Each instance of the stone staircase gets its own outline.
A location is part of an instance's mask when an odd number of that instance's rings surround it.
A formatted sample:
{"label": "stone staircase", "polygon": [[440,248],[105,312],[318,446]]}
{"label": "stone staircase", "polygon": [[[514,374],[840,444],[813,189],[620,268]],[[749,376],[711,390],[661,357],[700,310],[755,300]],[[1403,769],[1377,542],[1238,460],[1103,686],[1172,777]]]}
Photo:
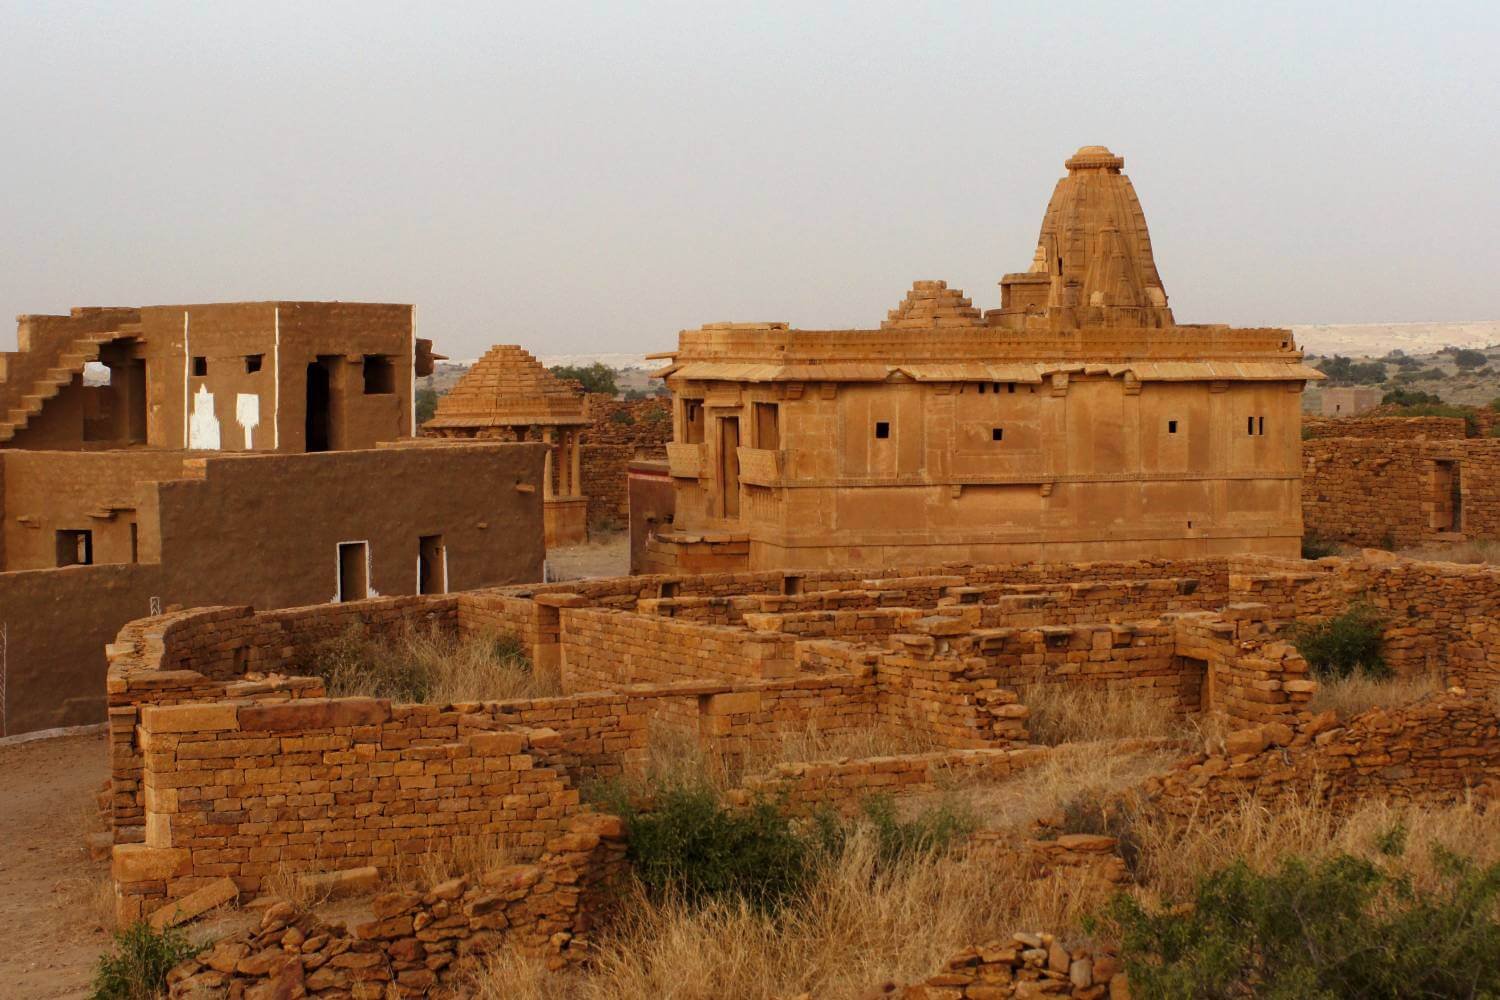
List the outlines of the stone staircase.
{"label": "stone staircase", "polygon": [[30,330],[23,327],[19,333],[19,351],[0,353],[0,446],[4,446],[29,424],[76,376],[82,373],[86,364],[99,359],[101,346],[113,340],[140,334],[139,323],[121,325],[114,329],[84,333],[57,341],[37,343]]}

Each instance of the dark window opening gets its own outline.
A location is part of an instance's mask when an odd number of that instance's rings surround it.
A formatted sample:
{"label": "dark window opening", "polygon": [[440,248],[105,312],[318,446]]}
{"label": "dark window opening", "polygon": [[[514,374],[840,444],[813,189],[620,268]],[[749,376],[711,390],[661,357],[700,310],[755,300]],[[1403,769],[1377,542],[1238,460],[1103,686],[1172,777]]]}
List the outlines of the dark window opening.
{"label": "dark window opening", "polygon": [[659,587],[659,597],[663,599],[674,598],[678,596],[680,585],[678,581],[662,581]]}
{"label": "dark window opening", "polygon": [[138,524],[132,521],[129,525],[130,562],[135,563],[139,562]]}
{"label": "dark window opening", "polygon": [[1177,434],[1178,422],[1175,420],[1168,420],[1168,434]]}
{"label": "dark window opening", "polygon": [[992,391],[995,395],[1000,393],[1000,384],[995,382],[992,386]]}
{"label": "dark window opening", "polygon": [[1255,432],[1255,422],[1254,417],[1247,417],[1247,434],[1253,436]]}
{"label": "dark window opening", "polygon": [[443,542],[443,535],[420,536],[419,541],[418,566],[418,594],[439,594],[447,592],[447,580],[446,551]]}
{"label": "dark window opening", "polygon": [[244,360],[246,374],[260,372],[263,366],[263,354],[253,354],[246,356]]}
{"label": "dark window opening", "polygon": [[1007,394],[1014,394],[1016,390],[1016,385],[1014,382],[1006,383],[1007,387]]}
{"label": "dark window opening", "polygon": [[1257,418],[1257,433],[1260,435],[1264,435],[1265,431],[1265,418],[1262,416]]}
{"label": "dark window opening", "polygon": [[395,392],[395,366],[391,358],[383,355],[365,355],[363,361],[363,394],[390,394]]}
{"label": "dark window opening", "polygon": [[998,442],[1003,441],[1004,432],[1002,427],[993,427],[991,433],[992,441]]}
{"label": "dark window opening", "polygon": [[92,532],[88,530],[59,530],[55,532],[56,556],[56,565],[60,567],[64,566],[93,564]]}
{"label": "dark window opening", "polygon": [[978,390],[979,394],[986,394],[986,383],[979,383]]}
{"label": "dark window opening", "polygon": [[782,595],[795,595],[803,593],[803,579],[801,576],[788,575],[783,578]]}
{"label": "dark window opening", "polygon": [[368,545],[363,542],[345,542],[337,544],[338,574],[337,601],[344,602],[362,600],[368,597],[369,584],[368,575]]}
{"label": "dark window opening", "polygon": [[321,359],[308,365],[306,375],[305,448],[307,452],[329,451],[332,441],[331,389],[329,368]]}
{"label": "dark window opening", "polygon": [[875,425],[875,439],[888,439],[890,436],[890,423],[886,421],[878,421]]}
{"label": "dark window opening", "polygon": [[194,376],[199,377],[207,376],[208,372],[208,359],[203,356],[194,356],[192,359],[192,372]]}

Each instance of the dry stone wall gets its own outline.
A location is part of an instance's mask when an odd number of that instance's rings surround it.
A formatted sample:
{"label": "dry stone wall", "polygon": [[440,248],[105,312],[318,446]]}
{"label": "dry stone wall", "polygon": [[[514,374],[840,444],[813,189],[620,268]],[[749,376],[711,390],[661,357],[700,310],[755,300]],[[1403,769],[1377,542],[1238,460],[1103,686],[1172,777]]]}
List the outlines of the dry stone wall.
{"label": "dry stone wall", "polygon": [[284,901],[267,908],[257,927],[222,940],[171,971],[169,979],[172,1000],[216,1000],[223,997],[368,997],[448,995],[491,954],[508,947],[542,959],[555,970],[588,957],[592,932],[610,906],[611,890],[625,870],[624,826],[617,817],[584,813],[570,821],[567,831],[549,842],[546,853],[534,864],[502,866],[474,878],[458,878],[432,886],[424,892],[390,892],[373,899],[373,919],[351,929],[326,923]]}

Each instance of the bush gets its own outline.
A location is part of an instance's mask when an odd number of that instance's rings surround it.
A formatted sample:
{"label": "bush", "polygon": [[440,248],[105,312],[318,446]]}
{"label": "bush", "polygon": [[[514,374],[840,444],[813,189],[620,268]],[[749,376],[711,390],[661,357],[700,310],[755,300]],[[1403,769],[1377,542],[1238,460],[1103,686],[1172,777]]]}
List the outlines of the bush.
{"label": "bush", "polygon": [[1385,393],[1382,398],[1382,404],[1391,404],[1406,407],[1427,404],[1443,405],[1443,400],[1439,395],[1425,391],[1398,387]]}
{"label": "bush", "polygon": [[192,945],[180,931],[171,928],[158,933],[142,920],[114,934],[112,951],[100,957],[92,984],[91,1000],[153,1000],[166,994],[168,972],[179,963],[198,952],[201,947]]}
{"label": "bush", "polygon": [[419,388],[416,393],[415,400],[415,417],[418,427],[432,419],[435,413],[439,397],[438,393],[430,388]]}
{"label": "bush", "polygon": [[1477,418],[1473,410],[1468,407],[1438,403],[1423,403],[1399,407],[1394,415],[1408,417],[1428,416],[1458,418],[1464,419],[1466,427],[1466,436],[1477,436],[1478,432]]}
{"label": "bush", "polygon": [[1357,384],[1377,384],[1386,380],[1384,364],[1378,361],[1359,363],[1342,356],[1336,355],[1320,363],[1316,367],[1328,377],[1331,382]]}
{"label": "bush", "polygon": [[813,839],[802,834],[769,800],[758,800],[741,809],[725,806],[708,786],[685,786],[662,789],[647,812],[620,798],[611,804],[627,823],[628,855],[637,876],[653,899],[673,895],[695,904],[715,899],[742,899],[758,908],[773,909],[787,902],[804,888],[812,869]]}
{"label": "bush", "polygon": [[357,622],[336,636],[316,643],[298,661],[299,672],[322,678],[330,697],[378,697],[400,702],[446,702],[458,700],[506,700],[514,698],[551,696],[559,693],[556,678],[534,671],[523,646],[514,636],[480,633],[452,636],[437,630],[410,629],[391,639],[375,634]]}
{"label": "bush", "polygon": [[1472,349],[1459,349],[1452,354],[1455,365],[1461,370],[1469,370],[1481,368],[1487,364],[1488,359],[1484,352]]}
{"label": "bush", "polygon": [[587,366],[553,366],[548,370],[560,379],[578,382],[585,392],[605,394],[613,396],[619,394],[615,370],[599,362],[595,362]]}
{"label": "bush", "polygon": [[892,864],[920,856],[944,853],[972,833],[978,821],[970,811],[953,802],[944,802],[931,809],[921,812],[908,821],[898,817],[894,798],[887,794],[877,794],[862,802],[861,815],[874,832],[882,861]]}
{"label": "bush", "polygon": [[[1443,884],[1434,892],[1419,890],[1407,877],[1390,874],[1370,861],[1345,854],[1314,864],[1295,858],[1285,860],[1273,874],[1258,874],[1241,862],[1200,879],[1190,904],[1149,912],[1132,896],[1117,896],[1105,919],[1119,939],[1133,995],[1140,997],[1376,998],[1500,996],[1500,924],[1494,916],[1500,901],[1500,864],[1482,868],[1448,853],[1438,857]],[[1394,834],[1380,845],[1386,854],[1400,854],[1403,838]]]}
{"label": "bush", "polygon": [[1302,539],[1301,546],[1301,555],[1303,559],[1312,560],[1337,555],[1341,549],[1338,542],[1313,533],[1305,533]]}
{"label": "bush", "polygon": [[1382,656],[1382,637],[1383,621],[1368,604],[1354,604],[1340,615],[1312,623],[1300,623],[1292,627],[1291,636],[1299,652],[1307,661],[1315,676],[1341,678],[1357,673],[1372,677],[1389,676],[1389,670]]}

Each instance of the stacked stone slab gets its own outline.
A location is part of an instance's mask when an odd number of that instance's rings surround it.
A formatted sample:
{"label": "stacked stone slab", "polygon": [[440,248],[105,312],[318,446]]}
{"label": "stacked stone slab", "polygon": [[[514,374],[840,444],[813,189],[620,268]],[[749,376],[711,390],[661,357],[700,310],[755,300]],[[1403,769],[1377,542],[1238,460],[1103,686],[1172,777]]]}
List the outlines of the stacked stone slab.
{"label": "stacked stone slab", "polygon": [[881,330],[916,330],[940,327],[980,327],[984,325],[980,311],[973,307],[971,300],[963,295],[962,290],[949,288],[944,280],[918,280],[899,306],[888,313],[888,317],[881,325]]}

